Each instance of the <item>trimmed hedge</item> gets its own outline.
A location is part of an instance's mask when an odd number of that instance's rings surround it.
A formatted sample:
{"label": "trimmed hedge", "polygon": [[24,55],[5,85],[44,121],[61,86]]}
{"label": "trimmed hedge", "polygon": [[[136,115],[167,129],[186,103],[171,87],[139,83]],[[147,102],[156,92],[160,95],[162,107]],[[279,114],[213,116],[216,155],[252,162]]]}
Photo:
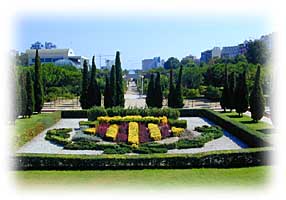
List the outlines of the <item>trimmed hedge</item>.
{"label": "trimmed hedge", "polygon": [[270,142],[267,139],[264,134],[254,130],[250,129],[242,124],[238,122],[233,121],[227,117],[221,115],[217,112],[213,111],[209,109],[180,109],[180,115],[183,117],[201,117],[206,118],[211,121],[220,126],[227,131],[233,135],[237,137],[245,143],[250,147],[260,147],[271,146]]}
{"label": "trimmed hedge", "polygon": [[180,128],[185,128],[183,129],[187,128],[187,120],[182,120],[168,119],[168,122],[170,126],[174,126]]}
{"label": "trimmed hedge", "polygon": [[50,141],[56,144],[61,145],[68,145],[66,144],[72,143],[68,140],[70,136],[70,134],[67,134],[73,130],[70,128],[63,128],[61,129],[54,129],[47,131],[45,138],[45,139]]}
{"label": "trimmed hedge", "polygon": [[110,169],[134,169],[157,168],[231,168],[246,167],[266,165],[270,165],[269,155],[272,153],[272,149],[266,148],[252,148],[250,149],[220,151],[215,151],[203,153],[189,154],[175,154],[127,155],[65,155],[43,154],[17,154],[14,158],[16,162],[15,168],[18,170],[87,170]]}
{"label": "trimmed hedge", "polygon": [[62,111],[61,112],[61,118],[87,118],[87,110],[64,110]]}

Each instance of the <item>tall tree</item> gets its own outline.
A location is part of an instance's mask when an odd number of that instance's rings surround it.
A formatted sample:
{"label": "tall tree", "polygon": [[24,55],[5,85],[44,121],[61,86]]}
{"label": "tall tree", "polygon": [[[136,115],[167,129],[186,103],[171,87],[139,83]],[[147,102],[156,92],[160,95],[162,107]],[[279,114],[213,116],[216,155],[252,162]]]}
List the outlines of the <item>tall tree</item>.
{"label": "tall tree", "polygon": [[249,104],[249,94],[246,82],[246,71],[244,71],[243,74],[240,75],[238,80],[235,92],[235,106],[236,112],[237,112],[239,116],[243,116],[241,115],[248,110]]}
{"label": "tall tree", "polygon": [[173,80],[173,70],[172,65],[170,69],[170,74],[169,87],[168,102],[168,106],[170,107],[174,107],[174,102],[175,104],[174,99],[174,92],[175,90]]}
{"label": "tall tree", "polygon": [[260,72],[261,68],[260,65],[258,65],[255,77],[255,81],[253,87],[250,97],[249,101],[250,105],[251,118],[252,118],[254,122],[257,122],[263,117],[265,109],[265,101],[261,85],[260,76]]}
{"label": "tall tree", "polygon": [[124,107],[125,102],[124,95],[124,89],[123,82],[122,71],[120,57],[120,53],[118,50],[116,53],[115,63],[116,79],[116,89],[117,93],[116,100],[116,105],[119,106]]}
{"label": "tall tree", "polygon": [[34,92],[33,83],[30,71],[27,71],[26,74],[26,86],[27,102],[25,114],[27,116],[30,118],[30,117],[33,113],[35,104],[34,97]]}
{"label": "tall tree", "polygon": [[269,58],[269,52],[268,54],[266,44],[259,40],[254,40],[256,41],[250,41],[248,44],[248,49],[246,53],[246,57],[248,62],[250,63],[257,64],[265,64],[267,60],[268,56]]}
{"label": "tall tree", "polygon": [[183,101],[182,88],[182,75],[183,65],[180,66],[179,74],[177,82],[176,89],[174,92],[174,100],[175,102],[174,107],[177,108],[182,108],[184,105]]}
{"label": "tall tree", "polygon": [[163,96],[162,89],[160,81],[160,74],[161,73],[157,72],[155,83],[154,90],[153,99],[154,97],[154,106],[158,108],[162,108]]}
{"label": "tall tree", "polygon": [[35,104],[35,111],[39,113],[41,113],[41,110],[43,106],[44,102],[44,98],[43,83],[42,76],[41,65],[40,58],[38,53],[38,49],[36,50],[35,61],[35,71],[34,86]]}
{"label": "tall tree", "polygon": [[236,77],[234,72],[233,71],[230,75],[229,86],[229,92],[228,90],[229,96],[229,108],[232,113],[233,108],[234,110],[235,108],[235,95],[236,81]]}
{"label": "tall tree", "polygon": [[168,60],[164,63],[164,67],[165,69],[169,69],[174,68],[175,69],[179,67],[180,66],[180,62],[177,58],[173,57],[172,57],[168,58]]}
{"label": "tall tree", "polygon": [[112,98],[110,85],[108,76],[106,76],[106,79],[104,93],[104,106],[105,108],[109,108],[112,107]]}
{"label": "tall tree", "polygon": [[154,96],[155,90],[154,75],[155,74],[151,74],[150,80],[148,84],[148,86],[146,98],[146,103],[148,107],[155,107],[154,98],[155,100]]}
{"label": "tall tree", "polygon": [[24,118],[26,116],[27,100],[26,81],[27,83],[26,79],[26,75],[27,75],[24,71],[20,73],[19,80],[19,94],[20,92],[19,96],[20,96],[19,100],[20,100],[19,102],[21,106],[20,105],[19,115],[20,115]]}
{"label": "tall tree", "polygon": [[225,110],[223,111],[226,112],[226,108],[230,107],[229,106],[229,89],[228,76],[228,72],[226,64],[225,66],[224,81],[224,85],[221,98],[220,101],[221,108]]}
{"label": "tall tree", "polygon": [[82,86],[81,91],[80,102],[82,109],[87,109],[88,107],[88,98],[87,100],[88,96],[88,65],[87,60],[84,60],[83,68],[82,73]]}
{"label": "tall tree", "polygon": [[110,72],[110,86],[111,98],[110,96],[111,100],[111,107],[115,106],[118,104],[116,103],[117,97],[116,82],[116,76],[115,67],[113,64]]}
{"label": "tall tree", "polygon": [[88,87],[87,103],[89,108],[95,106],[101,106],[101,93],[99,87],[97,83],[96,76],[96,69],[95,60],[95,56],[93,56],[92,61],[92,66],[90,79],[90,83]]}

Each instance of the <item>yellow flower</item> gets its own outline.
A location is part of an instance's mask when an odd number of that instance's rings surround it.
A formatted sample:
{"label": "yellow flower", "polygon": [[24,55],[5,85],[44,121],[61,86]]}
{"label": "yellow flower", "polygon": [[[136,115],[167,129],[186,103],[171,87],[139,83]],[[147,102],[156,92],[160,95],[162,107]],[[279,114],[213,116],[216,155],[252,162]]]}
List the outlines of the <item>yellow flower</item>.
{"label": "yellow flower", "polygon": [[116,139],[116,137],[118,132],[119,126],[115,124],[112,124],[112,126],[111,124],[107,130],[106,135],[107,138],[111,138],[114,142]]}
{"label": "yellow flower", "polygon": [[88,128],[82,131],[85,133],[90,134],[96,134],[96,128]]}
{"label": "yellow flower", "polygon": [[139,126],[137,122],[131,122],[129,123],[128,132],[128,143],[134,144],[138,145],[139,143]]}
{"label": "yellow flower", "polygon": [[150,135],[151,139],[155,140],[156,141],[161,140],[161,133],[159,128],[157,124],[149,123],[148,126],[149,132],[150,130]]}
{"label": "yellow flower", "polygon": [[179,136],[183,133],[185,129],[181,128],[172,127],[171,130],[174,136]]}

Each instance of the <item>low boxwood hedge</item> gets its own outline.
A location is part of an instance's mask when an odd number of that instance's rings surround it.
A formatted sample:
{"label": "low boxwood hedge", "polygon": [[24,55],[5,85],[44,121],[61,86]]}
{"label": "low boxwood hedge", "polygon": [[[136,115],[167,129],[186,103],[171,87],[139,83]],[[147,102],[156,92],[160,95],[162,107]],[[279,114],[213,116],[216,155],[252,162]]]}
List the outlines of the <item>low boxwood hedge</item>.
{"label": "low boxwood hedge", "polygon": [[247,167],[265,165],[270,165],[271,163],[269,157],[273,150],[269,148],[253,148],[249,149],[232,150],[220,151],[216,151],[192,154],[163,154],[119,155],[70,155],[48,154],[17,154],[14,158],[16,163],[15,168],[19,170],[86,170],[109,169],[133,169],[156,168],[228,168]]}
{"label": "low boxwood hedge", "polygon": [[236,122],[232,120],[227,117],[221,115],[217,112],[209,109],[180,109],[180,116],[183,117],[201,117],[206,118],[211,121],[220,126],[227,131],[238,138],[245,143],[250,147],[262,147],[269,146],[271,145],[267,138],[264,134],[254,130],[250,129],[242,124],[238,122]]}
{"label": "low boxwood hedge", "polygon": [[64,110],[62,111],[61,112],[61,118],[87,118],[87,110]]}
{"label": "low boxwood hedge", "polygon": [[45,139],[50,141],[56,144],[61,145],[66,145],[70,143],[72,143],[68,140],[70,136],[70,134],[67,134],[73,130],[70,128],[62,128],[60,129],[54,129],[47,131],[45,138]]}

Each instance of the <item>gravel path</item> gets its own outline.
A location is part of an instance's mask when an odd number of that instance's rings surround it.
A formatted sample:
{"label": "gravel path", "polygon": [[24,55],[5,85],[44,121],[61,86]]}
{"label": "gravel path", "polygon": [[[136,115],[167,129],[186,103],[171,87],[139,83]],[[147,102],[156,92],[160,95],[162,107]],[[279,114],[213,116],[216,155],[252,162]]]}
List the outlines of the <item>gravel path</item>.
{"label": "gravel path", "polygon": [[[103,151],[87,150],[65,150],[60,146],[54,144],[44,139],[47,130],[57,128],[79,128],[79,121],[88,120],[86,119],[61,119],[58,123],[46,130],[41,133],[28,143],[19,149],[16,153],[38,153],[61,154],[86,154],[93,155],[102,154]],[[248,147],[238,139],[228,133],[229,132],[224,131],[224,136],[220,138],[204,144],[206,145],[202,148],[182,149],[180,150],[176,149],[167,151],[171,154],[176,153],[193,153],[211,151],[216,150],[220,150],[239,149]],[[189,117],[183,118],[183,117],[179,119],[187,119],[187,129],[192,130],[197,126],[208,125],[213,125],[213,123],[204,118],[196,117]],[[75,133],[74,131],[71,133],[72,137]]]}

